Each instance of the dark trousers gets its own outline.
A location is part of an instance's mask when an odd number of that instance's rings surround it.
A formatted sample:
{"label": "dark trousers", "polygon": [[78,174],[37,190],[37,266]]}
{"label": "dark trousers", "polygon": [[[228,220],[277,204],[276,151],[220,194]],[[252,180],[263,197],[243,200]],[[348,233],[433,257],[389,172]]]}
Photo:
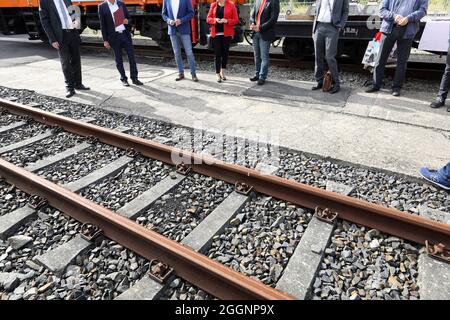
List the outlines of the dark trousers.
{"label": "dark trousers", "polygon": [[231,37],[226,37],[222,35],[218,35],[214,37],[213,42],[214,49],[215,55],[215,63],[216,73],[220,73],[221,69],[226,69],[228,58]]}
{"label": "dark trousers", "polygon": [[82,84],[81,66],[80,49],[80,39],[78,34],[78,30],[74,30],[69,32],[63,31],[63,41],[58,52],[64,76],[67,89],[72,89]]}
{"label": "dark trousers", "polygon": [[[450,43],[449,45],[446,62],[446,67],[441,82],[438,97],[440,100],[445,102],[446,99],[450,88]],[[449,167],[450,168],[450,164]],[[449,170],[450,173],[450,169]]]}
{"label": "dark trousers", "polygon": [[407,27],[396,27],[394,26],[390,34],[383,34],[380,41],[380,51],[375,64],[373,76],[373,86],[378,89],[380,88],[384,76],[385,66],[395,43],[397,43],[397,64],[393,81],[392,89],[401,89],[404,80],[407,64],[411,49],[412,39],[404,39],[403,37]]}
{"label": "dark trousers", "polygon": [[116,66],[120,74],[122,81],[127,80],[127,77],[124,68],[123,64],[122,49],[126,49],[125,50],[127,54],[130,66],[130,76],[132,80],[136,80],[138,78],[138,74],[135,57],[133,45],[131,40],[127,34],[125,32],[121,33],[116,33],[116,40],[112,46],[116,63]]}
{"label": "dark trousers", "polygon": [[333,79],[333,81],[336,85],[340,85],[337,61],[336,59],[339,33],[338,29],[330,23],[326,23],[318,22],[313,36],[315,52],[315,78],[318,83],[323,83],[324,77],[324,59],[326,59],[330,71]]}

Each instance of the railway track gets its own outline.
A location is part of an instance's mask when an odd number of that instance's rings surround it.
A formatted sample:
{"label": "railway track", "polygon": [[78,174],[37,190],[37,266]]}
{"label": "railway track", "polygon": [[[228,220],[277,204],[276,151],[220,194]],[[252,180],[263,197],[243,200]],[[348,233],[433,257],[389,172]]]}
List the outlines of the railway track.
{"label": "railway track", "polygon": [[[1,182],[0,223],[0,289],[3,299],[214,299],[273,299],[314,298],[387,299],[448,298],[448,285],[450,230],[448,213],[431,211],[416,215],[349,197],[352,188],[341,184],[326,183],[328,191],[273,175],[279,168],[265,165],[269,175],[247,167],[215,160],[192,147],[190,139],[179,144],[185,151],[174,147],[175,136],[180,138],[185,134],[172,127],[172,136],[164,135],[160,125],[153,125],[147,134],[152,140],[141,138],[126,132],[142,132],[139,122],[121,120],[132,126],[110,129],[116,122],[83,117],[86,111],[74,112],[70,105],[56,104],[28,106],[10,100],[0,99],[0,176],[6,180]],[[228,160],[225,152],[215,156],[219,159]],[[205,143],[200,149],[211,150],[211,144]]]}
{"label": "railway track", "polygon": [[[407,78],[420,79],[430,79],[437,80],[441,79],[445,65],[437,63],[417,62],[409,62],[406,73]],[[283,54],[279,53],[270,53],[270,60],[271,64],[281,67],[310,70],[314,70],[314,62],[311,58],[299,61],[292,61],[285,58]],[[135,51],[137,55],[146,57],[173,58],[172,51],[162,50],[159,46],[143,45],[134,45]],[[229,61],[232,63],[253,64],[253,53],[249,51],[244,51],[230,50]],[[364,69],[360,63],[351,63],[348,59],[344,59],[339,64],[340,70],[344,72],[371,74],[368,70]],[[201,48],[194,48],[195,58],[205,61],[213,61],[214,57],[210,50]],[[82,48],[107,52],[102,43],[96,42],[82,42]],[[386,70],[386,74],[392,76],[395,71],[395,66],[387,66]]]}

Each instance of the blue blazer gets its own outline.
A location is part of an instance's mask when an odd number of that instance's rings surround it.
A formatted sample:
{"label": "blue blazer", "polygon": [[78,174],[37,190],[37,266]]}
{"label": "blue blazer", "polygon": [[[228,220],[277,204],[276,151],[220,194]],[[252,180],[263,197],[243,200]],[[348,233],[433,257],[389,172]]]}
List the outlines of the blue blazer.
{"label": "blue blazer", "polygon": [[[117,35],[115,31],[115,27],[113,18],[107,2],[106,1],[99,5],[98,10],[101,25],[101,29],[103,40],[109,42],[111,46],[114,46],[116,42],[116,37]],[[131,35],[128,28],[131,26],[131,17],[125,5],[122,1],[116,0],[119,7],[123,7],[124,15],[125,18],[128,19],[128,25],[125,25],[126,30],[125,34],[131,41]]]}
{"label": "blue blazer", "polygon": [[[168,25],[168,35],[174,35],[177,31],[181,34],[190,34],[191,32],[190,26],[190,22],[194,15],[194,11],[191,0],[180,0],[179,8],[178,12],[177,17],[174,17],[172,9],[171,0],[163,0],[162,15],[163,19]],[[180,26],[176,27],[169,24],[170,20],[175,20],[180,19],[182,23]]]}
{"label": "blue blazer", "polygon": [[[407,28],[404,34],[403,39],[413,39],[419,30],[419,24],[421,19],[427,14],[428,4],[428,0],[407,0],[413,2],[414,2],[413,11],[407,16],[409,21]],[[382,21],[380,32],[390,34],[393,28],[395,15],[393,11],[394,4],[394,0],[383,0],[380,4],[380,17]]]}

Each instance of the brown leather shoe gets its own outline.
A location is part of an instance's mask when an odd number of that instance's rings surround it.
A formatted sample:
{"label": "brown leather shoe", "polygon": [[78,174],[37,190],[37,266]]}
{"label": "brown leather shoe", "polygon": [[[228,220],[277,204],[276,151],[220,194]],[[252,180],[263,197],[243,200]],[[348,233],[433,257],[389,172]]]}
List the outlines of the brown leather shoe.
{"label": "brown leather shoe", "polygon": [[195,74],[194,76],[193,74],[192,79],[194,82],[198,82],[199,80]]}
{"label": "brown leather shoe", "polygon": [[179,74],[177,78],[176,77],[175,81],[179,81],[184,79],[184,77],[185,79],[184,74]]}

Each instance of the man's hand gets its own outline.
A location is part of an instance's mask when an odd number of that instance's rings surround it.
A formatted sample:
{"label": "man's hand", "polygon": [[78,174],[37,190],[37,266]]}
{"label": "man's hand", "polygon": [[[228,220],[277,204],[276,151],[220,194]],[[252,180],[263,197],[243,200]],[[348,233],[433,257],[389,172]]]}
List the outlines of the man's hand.
{"label": "man's hand", "polygon": [[250,28],[253,32],[254,31],[255,25],[253,22],[250,26]]}
{"label": "man's hand", "polygon": [[222,19],[219,18],[215,18],[216,23],[220,23],[218,24],[222,23]]}
{"label": "man's hand", "polygon": [[58,42],[55,42],[51,43],[52,47],[57,50],[61,49],[60,48],[60,46]]}
{"label": "man's hand", "polygon": [[104,46],[105,48],[110,49],[111,48],[109,42],[108,41],[104,41]]}
{"label": "man's hand", "polygon": [[409,20],[407,17],[405,17],[398,23],[400,26],[404,26],[408,24]]}
{"label": "man's hand", "polygon": [[396,15],[394,18],[394,20],[396,24],[400,24],[400,22],[403,18],[404,20],[404,17],[400,15]]}
{"label": "man's hand", "polygon": [[129,22],[129,20],[125,18],[123,21],[123,24],[128,24]]}
{"label": "man's hand", "polygon": [[221,21],[221,23],[226,24],[228,23],[228,20],[224,18],[222,18]]}
{"label": "man's hand", "polygon": [[175,26],[175,21],[174,20],[170,20],[169,23],[171,26]]}
{"label": "man's hand", "polygon": [[258,32],[260,32],[260,25],[255,25],[253,29],[253,31]]}
{"label": "man's hand", "polygon": [[181,20],[180,19],[176,19],[175,23],[176,27],[177,27],[182,24]]}

